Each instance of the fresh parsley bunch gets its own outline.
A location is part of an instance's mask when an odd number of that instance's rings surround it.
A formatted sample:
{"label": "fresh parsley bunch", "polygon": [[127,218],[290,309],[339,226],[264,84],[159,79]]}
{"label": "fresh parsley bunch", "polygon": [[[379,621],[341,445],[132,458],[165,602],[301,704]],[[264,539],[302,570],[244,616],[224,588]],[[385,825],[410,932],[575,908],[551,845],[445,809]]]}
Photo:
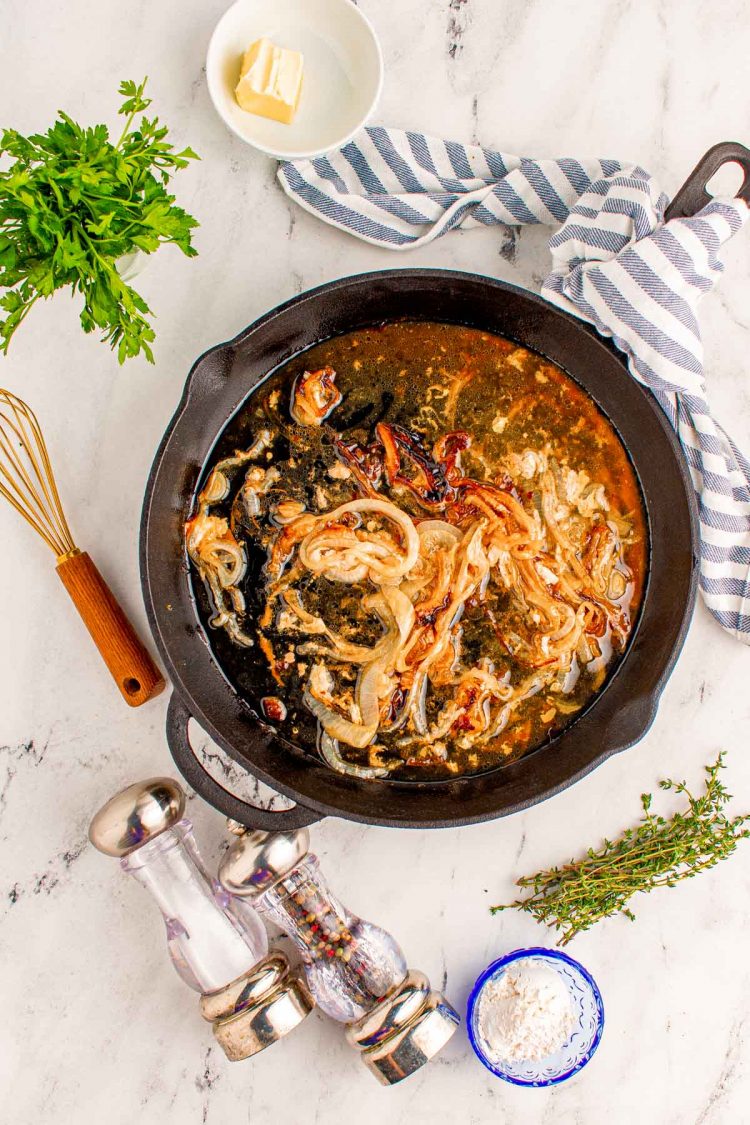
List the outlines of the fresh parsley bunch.
{"label": "fresh parsley bunch", "polygon": [[37,301],[67,286],[84,297],[80,321],[85,333],[100,329],[121,363],[141,352],[153,363],[151,344],[155,335],[147,317],[151,310],[141,296],[118,275],[116,261],[136,248],[150,254],[167,241],[175,244],[188,256],[195,256],[190,234],[198,222],[176,204],[165,188],[174,173],[198,157],[189,147],[176,154],[167,140],[168,128],[144,116],[135,128],[135,117],[147,110],[152,100],[144,96],[146,79],[139,85],[131,81],[122,82],[118,92],[126,99],[118,112],[127,119],[120,139],[113,145],[106,125],[83,128],[62,111],[48,133],[24,137],[14,130],[5,130],[0,139],[0,157],[11,157],[12,165],[0,174],[0,288],[6,290],[0,300],[0,350],[6,353],[12,336]]}

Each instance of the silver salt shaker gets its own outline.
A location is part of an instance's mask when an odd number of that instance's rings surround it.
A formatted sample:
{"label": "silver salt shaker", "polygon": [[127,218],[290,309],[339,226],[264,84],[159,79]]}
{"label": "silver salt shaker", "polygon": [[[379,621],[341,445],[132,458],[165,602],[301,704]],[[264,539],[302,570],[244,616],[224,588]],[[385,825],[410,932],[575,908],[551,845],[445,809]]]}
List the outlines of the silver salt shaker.
{"label": "silver salt shaker", "polygon": [[152,895],[163,916],[170,956],[177,972],[188,986],[201,994],[200,1007],[202,1016],[212,1023],[214,1034],[230,1060],[244,1059],[265,1049],[297,1027],[315,1006],[304,978],[291,969],[285,956],[280,952],[269,953],[266,929],[251,904],[233,898],[207,872],[194,839],[191,821],[184,816],[185,796],[179,784],[168,777],[154,777],[129,786],[111,798],[94,816],[89,829],[89,839],[100,852],[120,859],[121,868],[139,881]]}

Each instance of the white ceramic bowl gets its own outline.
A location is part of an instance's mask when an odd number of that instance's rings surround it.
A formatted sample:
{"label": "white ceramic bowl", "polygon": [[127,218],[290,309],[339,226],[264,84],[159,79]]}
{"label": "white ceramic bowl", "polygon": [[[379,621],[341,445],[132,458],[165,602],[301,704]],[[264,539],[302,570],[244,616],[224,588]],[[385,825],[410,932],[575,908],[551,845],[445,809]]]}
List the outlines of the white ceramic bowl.
{"label": "white ceramic bowl", "polygon": [[[364,125],[376,105],[382,85],[383,67],[381,49],[371,24],[351,0],[238,0],[220,19],[209,44],[207,60],[207,80],[210,94],[217,111],[229,128],[246,142],[279,159],[298,159],[320,155],[345,143]],[[295,121],[288,126],[247,112],[239,108],[234,95],[243,53],[252,42],[264,36],[283,47],[300,51],[304,56],[303,85]]]}

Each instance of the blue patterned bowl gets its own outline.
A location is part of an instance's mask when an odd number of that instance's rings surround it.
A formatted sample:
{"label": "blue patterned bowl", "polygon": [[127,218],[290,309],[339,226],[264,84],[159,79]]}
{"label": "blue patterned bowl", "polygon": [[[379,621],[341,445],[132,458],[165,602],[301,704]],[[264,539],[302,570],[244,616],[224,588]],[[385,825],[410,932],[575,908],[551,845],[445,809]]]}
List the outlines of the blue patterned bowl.
{"label": "blue patterned bowl", "polygon": [[[467,1025],[470,1042],[478,1058],[495,1075],[515,1085],[541,1087],[560,1083],[581,1070],[591,1058],[599,1045],[604,1025],[604,1010],[601,995],[595,981],[581,964],[560,951],[537,947],[515,951],[489,965],[478,978],[469,997],[467,1012]],[[490,1045],[485,1041],[478,1027],[478,1003],[483,989],[489,980],[501,977],[510,964],[520,961],[541,963],[555,970],[568,988],[576,1020],[575,1028],[568,1040],[559,1051],[540,1060],[498,1060]]]}

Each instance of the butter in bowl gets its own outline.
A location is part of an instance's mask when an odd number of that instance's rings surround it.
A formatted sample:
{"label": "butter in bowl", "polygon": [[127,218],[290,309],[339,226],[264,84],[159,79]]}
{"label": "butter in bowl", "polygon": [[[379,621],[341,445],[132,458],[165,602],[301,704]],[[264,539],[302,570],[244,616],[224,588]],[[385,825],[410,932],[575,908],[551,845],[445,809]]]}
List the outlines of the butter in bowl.
{"label": "butter in bowl", "polygon": [[247,112],[286,124],[292,124],[297,110],[302,87],[303,69],[303,56],[299,52],[276,46],[268,38],[262,38],[250,45],[243,58],[240,75],[235,91],[235,97],[240,107]]}
{"label": "butter in bowl", "polygon": [[366,123],[377,103],[382,84],[383,64],[380,48],[371,24],[351,0],[238,0],[219,21],[210,42],[207,59],[207,76],[209,91],[216,110],[231,130],[246,142],[272,156],[285,160],[315,157],[344,144]]}

